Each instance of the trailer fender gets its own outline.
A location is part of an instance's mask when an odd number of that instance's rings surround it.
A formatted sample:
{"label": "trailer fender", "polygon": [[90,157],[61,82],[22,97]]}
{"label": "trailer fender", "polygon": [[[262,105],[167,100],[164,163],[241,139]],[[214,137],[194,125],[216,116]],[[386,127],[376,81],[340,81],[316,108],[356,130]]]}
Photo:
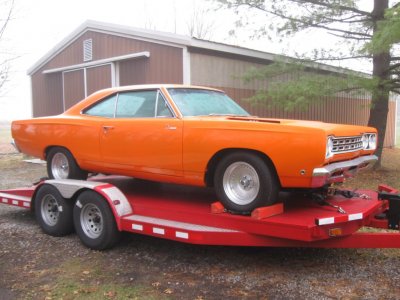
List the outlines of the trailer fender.
{"label": "trailer fender", "polygon": [[133,210],[129,202],[125,196],[118,188],[113,185],[108,183],[91,181],[77,180],[73,180],[69,179],[65,180],[57,180],[53,179],[51,180],[47,180],[43,183],[49,184],[55,187],[60,193],[63,197],[69,199],[73,199],[80,192],[88,189],[93,190],[101,195],[108,203],[112,211],[119,230],[122,231],[121,224],[121,218],[126,215],[132,214]]}

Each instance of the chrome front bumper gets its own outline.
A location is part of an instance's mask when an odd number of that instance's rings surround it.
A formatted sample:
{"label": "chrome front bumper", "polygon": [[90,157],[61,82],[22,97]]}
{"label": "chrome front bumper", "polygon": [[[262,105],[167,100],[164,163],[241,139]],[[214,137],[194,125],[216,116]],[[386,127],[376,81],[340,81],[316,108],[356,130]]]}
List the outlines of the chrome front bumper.
{"label": "chrome front bumper", "polygon": [[343,182],[347,178],[354,177],[358,171],[367,169],[371,167],[375,164],[378,159],[378,157],[374,155],[370,155],[368,156],[364,156],[348,161],[339,162],[330,164],[320,168],[315,168],[313,171],[312,183],[312,187],[315,188],[321,187],[327,184],[338,182]]}

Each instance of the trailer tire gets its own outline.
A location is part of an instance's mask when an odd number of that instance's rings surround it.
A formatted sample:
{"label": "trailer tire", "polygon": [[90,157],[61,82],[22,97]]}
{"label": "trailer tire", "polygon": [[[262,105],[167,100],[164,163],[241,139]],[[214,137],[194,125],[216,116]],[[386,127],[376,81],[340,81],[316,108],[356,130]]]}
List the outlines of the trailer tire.
{"label": "trailer tire", "polygon": [[231,153],[223,158],[217,166],[214,178],[214,185],[217,195],[225,208],[233,212],[241,213],[245,214],[250,213],[257,207],[272,205],[278,201],[278,196],[280,187],[275,173],[269,164],[256,154],[244,151],[240,151]]}
{"label": "trailer tire", "polygon": [[55,147],[50,149],[47,155],[46,162],[47,160],[47,171],[49,178],[54,179],[78,179],[83,180],[87,179],[88,173],[79,167],[70,151],[65,148],[61,147]]}
{"label": "trailer tire", "polygon": [[95,250],[104,250],[113,247],[119,240],[121,234],[117,227],[114,216],[106,200],[101,195],[94,191],[88,190],[79,195],[73,209],[73,218],[76,232],[83,244],[88,247]]}
{"label": "trailer tire", "polygon": [[35,210],[35,214],[37,221],[44,232],[52,236],[64,236],[73,232],[74,230],[72,217],[73,203],[67,199],[63,198],[58,189],[53,186],[48,184],[43,184],[36,193],[34,206]]}

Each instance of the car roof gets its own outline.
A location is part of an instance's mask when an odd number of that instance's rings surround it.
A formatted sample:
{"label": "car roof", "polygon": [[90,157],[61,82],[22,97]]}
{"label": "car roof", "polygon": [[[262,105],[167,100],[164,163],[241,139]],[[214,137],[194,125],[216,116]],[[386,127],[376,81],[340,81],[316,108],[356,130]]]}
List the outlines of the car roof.
{"label": "car roof", "polygon": [[179,88],[200,89],[212,90],[222,92],[224,91],[217,89],[208,87],[192,85],[178,84],[145,84],[141,85],[133,85],[125,86],[113,87],[100,90],[104,92],[108,91],[112,93],[113,92],[117,92],[133,90],[151,89],[166,88]]}

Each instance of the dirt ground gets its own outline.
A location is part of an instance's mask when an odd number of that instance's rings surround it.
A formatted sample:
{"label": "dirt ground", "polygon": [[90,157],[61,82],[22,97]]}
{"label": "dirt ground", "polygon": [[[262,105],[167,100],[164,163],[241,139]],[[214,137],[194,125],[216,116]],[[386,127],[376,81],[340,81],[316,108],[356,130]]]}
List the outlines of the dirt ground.
{"label": "dirt ground", "polygon": [[[33,214],[23,209],[0,205],[0,299],[165,299],[350,299],[400,299],[400,249],[332,249],[258,248],[201,246],[190,245],[154,238],[131,234],[125,235],[120,243],[113,249],[101,252],[89,250],[82,245],[75,234],[60,238],[44,235],[38,226]],[[46,175],[45,166],[23,162],[21,155],[12,154],[0,155],[0,189],[25,186]],[[375,174],[379,180],[392,177],[397,173],[398,168],[393,169],[391,157],[388,170]],[[389,154],[400,158],[400,150]]]}

